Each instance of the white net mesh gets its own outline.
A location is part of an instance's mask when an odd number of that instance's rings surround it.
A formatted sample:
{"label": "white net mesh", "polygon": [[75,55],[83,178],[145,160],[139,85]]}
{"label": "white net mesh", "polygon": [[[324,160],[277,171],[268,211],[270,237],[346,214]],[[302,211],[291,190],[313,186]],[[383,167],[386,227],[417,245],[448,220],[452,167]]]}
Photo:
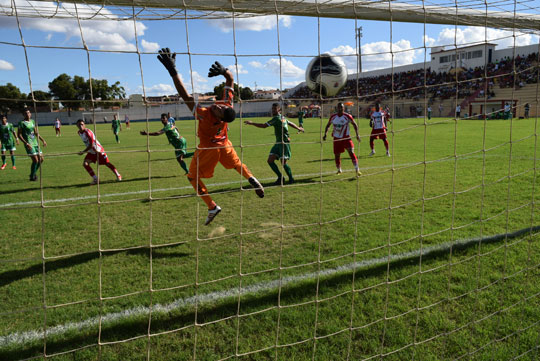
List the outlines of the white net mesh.
{"label": "white net mesh", "polygon": [[[95,189],[84,183],[78,153],[81,145],[74,128],[63,129],[63,141],[49,142],[38,183],[27,184],[10,174],[0,198],[1,219],[8,220],[0,259],[1,289],[0,358],[10,359],[201,359],[311,359],[315,360],[400,359],[536,359],[539,343],[538,230],[536,172],[539,58],[537,1],[476,2],[228,1],[153,2],[61,3],[30,1],[0,1],[3,30],[0,54],[17,53],[16,70],[27,74],[26,97],[0,99],[12,110],[7,119],[18,122],[17,108],[28,104],[44,137],[57,116],[67,125],[77,118],[94,119],[92,128],[125,179],[117,184],[101,164]],[[229,136],[239,156],[266,187],[266,196],[259,200],[246,180],[217,166],[213,179],[204,181],[223,211],[209,227],[203,226],[207,210],[176,163],[177,155],[162,137],[138,136],[138,131],[159,132],[161,115],[170,113],[192,152],[198,143],[196,122],[155,57],[160,46],[171,46],[183,81],[201,104],[212,104],[212,86],[203,73],[216,58],[231,69],[237,82],[244,90],[253,81],[248,71],[260,70],[258,81],[273,82],[274,92],[237,93],[237,120],[229,125]],[[271,103],[278,102],[290,120],[305,110],[304,133],[290,131],[294,156],[289,162],[296,182],[277,181],[266,160],[275,139],[268,131],[247,126],[243,120],[269,121]],[[47,59],[90,79],[109,78],[110,84],[136,74],[137,82],[128,85],[129,101],[101,94],[100,83],[89,82],[86,96],[40,100],[38,92],[51,76]],[[347,84],[335,98],[324,98],[308,90],[302,79],[308,61],[326,51],[342,57],[350,70]],[[331,140],[322,141],[327,123],[339,100],[356,120],[362,142],[357,141],[352,127],[353,155],[343,152],[339,164]],[[387,132],[388,149],[373,135],[367,121],[378,102],[392,115]],[[114,144],[108,125],[97,124],[114,115],[131,120],[134,133],[120,132],[121,143]],[[19,150],[19,169],[31,164]],[[156,35],[148,41],[155,27],[169,36]],[[357,157],[361,175],[352,168]],[[285,177],[288,169],[275,163]],[[53,36],[34,36],[44,30]],[[344,38],[340,47],[334,38]]]}

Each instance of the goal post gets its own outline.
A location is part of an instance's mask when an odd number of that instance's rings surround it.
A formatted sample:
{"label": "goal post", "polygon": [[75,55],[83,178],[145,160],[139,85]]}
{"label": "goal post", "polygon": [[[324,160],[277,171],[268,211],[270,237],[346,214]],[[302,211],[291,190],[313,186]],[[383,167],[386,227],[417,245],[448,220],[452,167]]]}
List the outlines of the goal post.
{"label": "goal post", "polygon": [[[192,15],[197,18],[208,16],[212,18],[220,15],[216,11],[230,13],[230,16],[279,14],[284,15],[320,17],[420,23],[477,26],[486,26],[494,28],[515,28],[536,30],[540,28],[540,16],[535,14],[494,11],[483,5],[476,8],[461,8],[457,6],[440,6],[389,1],[371,2],[348,0],[243,0],[236,1],[224,0],[186,0],[182,1],[166,0],[151,0],[134,2],[123,0],[112,0],[107,2],[108,5],[123,7],[161,8],[178,9],[200,12]],[[89,1],[70,1],[74,3],[103,5],[101,1],[91,0]]]}
{"label": "goal post", "polygon": [[111,123],[111,121],[115,115],[120,119],[120,116],[118,111],[102,111],[96,112],[98,111],[94,112],[83,112],[82,115],[84,121],[88,124]]}

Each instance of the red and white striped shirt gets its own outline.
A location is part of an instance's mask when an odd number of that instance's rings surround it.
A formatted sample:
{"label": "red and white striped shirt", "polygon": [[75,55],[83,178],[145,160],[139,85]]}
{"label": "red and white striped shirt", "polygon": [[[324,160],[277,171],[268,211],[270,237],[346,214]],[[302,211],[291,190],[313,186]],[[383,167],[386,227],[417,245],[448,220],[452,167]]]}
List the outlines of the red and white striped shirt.
{"label": "red and white striped shirt", "polygon": [[375,111],[371,114],[371,118],[373,122],[373,129],[386,129],[386,125],[387,117],[386,113],[383,111]]}
{"label": "red and white striped shirt", "polygon": [[336,114],[331,115],[330,120],[333,126],[333,131],[332,135],[335,139],[346,138],[350,138],[350,129],[349,125],[353,120],[353,116],[347,113],[343,113],[341,116],[336,113]]}
{"label": "red and white striped shirt", "polygon": [[105,151],[103,147],[99,142],[92,131],[90,129],[86,128],[85,127],[84,131],[78,131],[78,133],[82,140],[85,144],[87,147],[91,146],[90,150],[87,152],[93,154],[100,153],[104,153]]}

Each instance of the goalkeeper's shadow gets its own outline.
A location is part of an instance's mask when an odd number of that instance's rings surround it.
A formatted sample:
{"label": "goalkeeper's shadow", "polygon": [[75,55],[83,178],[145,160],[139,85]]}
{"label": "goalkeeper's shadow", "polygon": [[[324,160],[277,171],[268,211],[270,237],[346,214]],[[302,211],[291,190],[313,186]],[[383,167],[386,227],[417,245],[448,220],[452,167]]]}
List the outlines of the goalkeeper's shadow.
{"label": "goalkeeper's shadow", "polygon": [[[150,247],[144,246],[144,247],[126,250],[103,251],[100,255],[100,251],[94,251],[71,256],[64,258],[46,261],[45,266],[46,272],[52,272],[58,270],[74,267],[104,257],[112,256],[121,253],[128,255],[150,255]],[[43,273],[44,266],[41,260],[36,263],[23,269],[16,269],[3,272],[0,273],[0,289],[5,286],[17,281],[39,275]],[[152,248],[152,259],[163,258],[181,258],[190,256],[191,254],[183,252],[166,252],[159,250],[163,248],[171,248],[181,246],[182,244],[166,245],[161,248]]]}

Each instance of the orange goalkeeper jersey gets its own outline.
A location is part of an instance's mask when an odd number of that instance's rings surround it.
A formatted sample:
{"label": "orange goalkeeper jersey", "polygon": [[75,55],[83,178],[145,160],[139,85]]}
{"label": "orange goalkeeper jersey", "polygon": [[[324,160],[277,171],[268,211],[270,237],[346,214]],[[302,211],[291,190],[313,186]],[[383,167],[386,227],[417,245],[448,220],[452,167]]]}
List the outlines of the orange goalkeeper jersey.
{"label": "orange goalkeeper jersey", "polygon": [[[200,140],[199,145],[200,148],[213,148],[226,145],[228,138],[228,123],[224,122],[213,115],[210,107],[202,107],[198,105],[196,111],[197,118],[199,122],[197,134]],[[232,88],[226,86],[223,91],[223,99],[215,102],[217,104],[221,104],[233,107],[233,102],[234,96]]]}

